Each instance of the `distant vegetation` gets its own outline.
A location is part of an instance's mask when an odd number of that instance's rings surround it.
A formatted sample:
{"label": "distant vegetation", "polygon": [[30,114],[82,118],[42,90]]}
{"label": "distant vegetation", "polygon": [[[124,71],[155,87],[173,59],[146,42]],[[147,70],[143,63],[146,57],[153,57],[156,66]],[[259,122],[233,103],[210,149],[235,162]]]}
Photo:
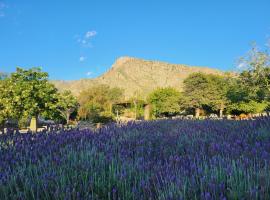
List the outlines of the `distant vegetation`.
{"label": "distant vegetation", "polygon": [[117,88],[110,88],[109,86],[105,85],[98,85],[90,88],[80,93],[78,99],[81,106],[80,107],[78,113],[78,118],[82,120],[90,120],[95,123],[102,122],[104,123],[112,121],[115,113],[113,113],[114,108],[114,104],[120,101],[123,96],[123,92],[121,89]]}
{"label": "distant vegetation", "polygon": [[[246,68],[239,74],[226,74],[220,75],[214,74],[194,73],[188,76],[183,82],[184,86],[181,95],[177,92],[172,92],[171,88],[158,89],[151,94],[150,103],[153,104],[154,114],[156,117],[160,116],[160,111],[164,114],[171,115],[172,112],[176,114],[178,113],[195,114],[196,118],[201,114],[202,110],[209,112],[218,113],[222,118],[224,111],[228,114],[238,115],[242,113],[247,114],[254,114],[269,110],[270,94],[270,57],[268,51],[260,51],[254,47],[245,58],[242,62],[243,62]],[[178,102],[180,106],[176,106]],[[162,105],[159,109],[158,105]]]}
{"label": "distant vegetation", "polygon": [[[48,74],[37,68],[26,70],[18,68],[16,72],[9,74],[0,74],[0,126],[3,128],[7,122],[17,122],[20,127],[26,127],[30,119],[40,117],[53,120],[59,123],[70,123],[70,119],[75,120],[86,120],[95,123],[107,123],[118,119],[120,115],[125,115],[135,119],[142,119],[144,115],[144,106],[149,105],[151,109],[151,118],[171,117],[178,115],[183,115],[194,114],[197,118],[201,115],[213,113],[219,114],[221,118],[224,113],[233,115],[259,113],[269,110],[270,92],[270,57],[268,51],[262,51],[255,47],[241,61],[245,69],[238,74],[228,73],[205,73],[198,71],[191,73],[185,78],[183,82],[179,81],[182,89],[164,86],[151,91],[147,96],[137,91],[127,98],[123,89],[104,84],[98,84],[94,86],[90,86],[80,92],[76,98],[70,91],[63,91],[59,92],[53,84],[48,81]],[[118,61],[118,65],[129,62],[130,58]],[[118,70],[114,68],[111,70]]]}
{"label": "distant vegetation", "polygon": [[154,116],[155,117],[174,116],[180,113],[180,101],[181,93],[175,89],[170,87],[166,87],[168,88],[161,88],[154,91],[150,94],[148,98],[148,102],[152,105],[152,113]]}

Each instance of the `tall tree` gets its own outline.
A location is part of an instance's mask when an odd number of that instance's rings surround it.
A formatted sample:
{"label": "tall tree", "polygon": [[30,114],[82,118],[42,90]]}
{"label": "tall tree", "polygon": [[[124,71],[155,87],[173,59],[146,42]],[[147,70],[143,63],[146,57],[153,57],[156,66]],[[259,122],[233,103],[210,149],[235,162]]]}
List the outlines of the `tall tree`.
{"label": "tall tree", "polygon": [[242,70],[238,78],[231,82],[230,88],[228,92],[228,97],[230,101],[230,105],[228,109],[233,113],[239,114],[240,113],[257,113],[261,112],[265,110],[270,100],[270,59],[269,50],[261,50],[254,44],[252,48],[248,53],[248,54],[241,58],[240,62],[241,70]]}
{"label": "tall tree", "polygon": [[209,89],[209,77],[206,75],[202,73],[194,73],[190,75],[184,80],[183,96],[184,96],[182,104],[183,107],[188,108],[193,108],[195,111],[195,117],[198,118],[200,114],[200,111],[203,107],[203,105],[209,105],[210,103],[208,91]]}
{"label": "tall tree", "polygon": [[242,57],[240,61],[241,65],[244,70],[240,73],[239,79],[241,80],[241,84],[242,84],[248,87],[250,95],[252,95],[253,100],[258,101],[262,101],[268,99],[269,99],[270,91],[270,56],[269,51],[268,49],[264,50],[260,50],[256,45],[253,45],[252,49],[250,50],[246,56]]}
{"label": "tall tree", "polygon": [[227,96],[228,85],[227,83],[230,78],[230,75],[225,76],[210,74],[197,73],[193,73],[188,77],[184,80],[184,91],[183,106],[186,108],[193,108],[195,111],[195,117],[198,118],[201,110],[204,106],[209,106],[212,110],[220,111],[220,117],[224,116],[223,115],[223,111],[228,103]]}
{"label": "tall tree", "polygon": [[180,101],[181,93],[175,89],[170,87],[166,87],[168,88],[159,88],[155,90],[149,95],[148,100],[148,101],[151,105],[153,114],[155,115],[155,117],[169,116],[174,115],[180,112]]}
{"label": "tall tree", "polygon": [[136,119],[141,118],[144,114],[144,107],[145,101],[144,101],[142,96],[139,91],[135,91],[133,95],[128,101],[130,102],[131,106],[131,110],[134,114],[134,118]]}
{"label": "tall tree", "polygon": [[12,116],[19,120],[23,118],[33,117],[37,119],[43,112],[55,109],[55,106],[57,102],[57,90],[53,85],[48,82],[48,73],[42,72],[40,68],[34,68],[27,70],[17,68],[16,72],[12,73],[6,80],[6,86],[3,91],[5,96],[4,99],[10,111]]}
{"label": "tall tree", "polygon": [[209,104],[212,109],[212,110],[216,110],[220,112],[219,113],[220,117],[223,117],[223,112],[227,105],[228,105],[228,101],[227,94],[229,87],[228,83],[231,79],[232,78],[230,74],[223,76],[210,74],[206,76],[210,77],[209,78],[208,85],[209,85],[207,93],[208,93]]}
{"label": "tall tree", "polygon": [[71,91],[65,90],[65,91],[59,94],[58,98],[57,109],[60,113],[63,118],[65,119],[67,124],[69,124],[70,116],[78,107],[78,102],[76,98],[72,95]]}
{"label": "tall tree", "polygon": [[228,83],[229,85],[227,93],[227,97],[229,101],[229,104],[227,108],[227,111],[232,114],[236,114],[247,113],[245,114],[251,113],[255,114],[256,113],[260,113],[265,110],[268,105],[267,101],[266,100],[260,101],[258,100],[257,93],[253,91],[255,89],[244,82],[239,77],[235,79],[231,79]]}
{"label": "tall tree", "polygon": [[8,119],[10,117],[10,113],[9,106],[7,101],[8,95],[5,91],[7,86],[7,82],[5,78],[7,78],[4,76],[0,77],[0,131],[4,132],[3,131],[5,123]]}
{"label": "tall tree", "polygon": [[123,96],[123,92],[121,89],[117,88],[110,88],[109,86],[105,85],[101,84],[103,85],[97,85],[81,92],[78,98],[78,99],[80,106],[78,113],[80,118],[92,120],[92,121],[97,122],[103,119],[106,121],[107,119],[112,118],[112,104],[113,104],[120,100]]}

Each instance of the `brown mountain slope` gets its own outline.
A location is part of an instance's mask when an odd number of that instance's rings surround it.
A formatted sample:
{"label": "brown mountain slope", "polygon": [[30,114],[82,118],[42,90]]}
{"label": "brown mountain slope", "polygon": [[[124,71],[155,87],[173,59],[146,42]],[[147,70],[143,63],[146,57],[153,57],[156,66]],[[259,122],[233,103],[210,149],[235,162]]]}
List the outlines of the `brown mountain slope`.
{"label": "brown mountain slope", "polygon": [[72,91],[76,96],[81,91],[87,88],[96,84],[107,84],[113,87],[118,87],[124,89],[126,98],[133,96],[135,92],[139,93],[140,95],[144,97],[156,88],[160,87],[164,87],[171,86],[176,88],[180,90],[182,89],[183,81],[189,74],[196,72],[201,72],[209,74],[220,74],[224,73],[218,70],[204,67],[193,67],[185,65],[171,64],[163,62],[155,61],[149,61],[135,58],[127,57],[122,57],[117,60],[109,70],[101,76],[93,79],[83,79],[75,81],[52,81],[58,89],[62,90],[67,89]]}

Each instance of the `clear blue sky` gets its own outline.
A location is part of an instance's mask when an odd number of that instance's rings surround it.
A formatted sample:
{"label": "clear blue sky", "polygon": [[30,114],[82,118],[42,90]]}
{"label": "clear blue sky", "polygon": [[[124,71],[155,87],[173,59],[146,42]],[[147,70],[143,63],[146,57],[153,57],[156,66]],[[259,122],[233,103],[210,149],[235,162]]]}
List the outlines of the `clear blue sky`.
{"label": "clear blue sky", "polygon": [[230,70],[235,68],[237,59],[249,50],[251,42],[255,41],[262,47],[270,36],[270,0],[176,0],[35,0],[0,0],[0,71],[10,72],[15,70],[16,66],[26,67],[41,66],[43,70],[49,72],[51,79],[63,79],[67,80],[96,77],[109,69],[115,59],[121,56],[129,56],[163,61],[174,63],[214,67],[224,70]]}

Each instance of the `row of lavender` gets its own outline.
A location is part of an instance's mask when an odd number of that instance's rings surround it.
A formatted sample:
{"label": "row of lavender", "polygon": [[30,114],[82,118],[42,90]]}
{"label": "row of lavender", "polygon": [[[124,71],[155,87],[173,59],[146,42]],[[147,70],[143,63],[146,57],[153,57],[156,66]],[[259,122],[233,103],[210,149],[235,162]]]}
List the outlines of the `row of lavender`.
{"label": "row of lavender", "polygon": [[95,132],[89,130],[79,131],[72,130],[59,133],[0,135],[0,199],[121,199],[125,200],[132,199],[158,199],[162,200],[177,199],[270,199],[270,118],[262,118],[254,121],[194,121],[166,120],[136,123],[131,123],[125,126],[119,127],[112,125]]}

